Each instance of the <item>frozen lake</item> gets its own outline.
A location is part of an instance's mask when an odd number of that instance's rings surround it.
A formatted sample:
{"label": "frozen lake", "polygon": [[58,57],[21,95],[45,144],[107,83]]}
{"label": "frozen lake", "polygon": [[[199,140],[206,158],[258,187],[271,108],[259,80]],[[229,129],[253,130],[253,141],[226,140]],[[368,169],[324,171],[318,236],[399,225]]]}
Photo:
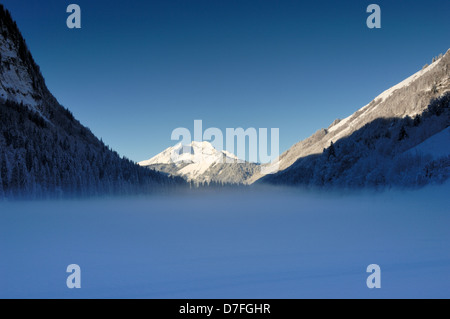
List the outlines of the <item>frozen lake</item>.
{"label": "frozen lake", "polygon": [[[405,298],[450,297],[450,217],[449,200],[450,188],[449,183],[416,191],[388,191],[376,194],[335,194],[276,189],[253,191],[248,190],[215,192],[210,191],[135,198],[72,201],[0,203],[0,297],[65,298],[311,298],[317,297],[344,298]],[[66,285],[66,266],[77,263],[81,268],[81,289],[68,289]],[[368,289],[366,268],[370,263],[381,266],[381,289]]]}

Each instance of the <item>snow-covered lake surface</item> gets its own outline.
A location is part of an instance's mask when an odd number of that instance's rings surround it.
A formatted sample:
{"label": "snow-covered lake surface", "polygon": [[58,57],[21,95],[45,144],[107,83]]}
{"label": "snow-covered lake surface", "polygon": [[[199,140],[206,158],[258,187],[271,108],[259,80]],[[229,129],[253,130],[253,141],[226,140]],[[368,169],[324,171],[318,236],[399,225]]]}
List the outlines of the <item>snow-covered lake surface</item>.
{"label": "snow-covered lake surface", "polygon": [[[405,298],[450,297],[450,187],[448,183],[441,186],[432,186],[416,191],[390,191],[374,194],[335,194],[276,189],[254,191],[222,192],[205,191],[139,198],[41,202],[0,202],[0,297],[81,298],[320,298],[385,298],[398,297]],[[66,266],[77,263],[81,268],[81,289],[68,289],[66,285]],[[368,264],[378,264],[381,268],[381,289],[367,289]]]}

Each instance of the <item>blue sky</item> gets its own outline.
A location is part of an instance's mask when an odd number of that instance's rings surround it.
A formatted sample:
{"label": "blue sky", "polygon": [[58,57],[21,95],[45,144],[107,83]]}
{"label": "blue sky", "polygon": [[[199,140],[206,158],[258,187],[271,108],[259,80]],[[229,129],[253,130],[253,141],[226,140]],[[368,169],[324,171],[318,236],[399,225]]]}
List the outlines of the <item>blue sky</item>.
{"label": "blue sky", "polygon": [[[446,0],[418,1],[409,0],[369,1],[354,0],[350,1],[201,0],[120,1],[116,0],[2,0],[3,4],[11,11],[45,77],[49,89],[62,104],[70,109],[79,120],[119,153],[137,161],[147,159],[176,143],[170,140],[172,129],[183,127],[193,130],[194,119],[202,119],[204,128],[217,127],[223,130],[228,127],[280,128],[280,152],[328,125],[335,119],[346,117],[369,102],[381,92],[419,70],[435,56],[449,49],[450,22],[450,2]],[[81,6],[82,12],[82,29],[72,31],[66,27],[66,7],[73,2]],[[366,7],[372,3],[380,4],[382,12],[382,29],[368,29]]]}

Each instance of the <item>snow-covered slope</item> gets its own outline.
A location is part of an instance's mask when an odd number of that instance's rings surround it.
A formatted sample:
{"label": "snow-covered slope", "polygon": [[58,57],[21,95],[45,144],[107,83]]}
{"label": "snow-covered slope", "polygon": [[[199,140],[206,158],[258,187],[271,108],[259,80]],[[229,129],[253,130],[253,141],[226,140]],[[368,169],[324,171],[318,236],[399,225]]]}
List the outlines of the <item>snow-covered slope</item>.
{"label": "snow-covered slope", "polygon": [[427,139],[421,143],[406,152],[407,153],[412,155],[419,154],[427,156],[428,155],[435,159],[448,156],[450,155],[450,127],[447,128]]}
{"label": "snow-covered slope", "polygon": [[[435,62],[406,79],[400,83],[382,93],[371,102],[343,120],[336,120],[326,129],[322,129],[318,131],[310,137],[294,145],[279,157],[279,167],[281,172],[286,169],[299,159],[308,156],[322,153],[324,148],[330,147],[331,142],[335,142],[350,135],[361,128],[365,125],[372,122],[377,119],[386,118],[403,118],[407,116],[413,117],[426,109],[432,99],[437,97],[450,90],[450,49],[446,54]],[[260,173],[256,173],[248,182],[252,183],[264,176]]]}
{"label": "snow-covered slope", "polygon": [[200,142],[194,141],[189,145],[183,145],[179,143],[172,147],[167,148],[166,150],[148,160],[137,163],[144,167],[148,167],[154,169],[173,175],[181,176],[190,181],[199,183],[212,181],[226,183],[243,183],[255,172],[259,165],[246,162],[237,158],[235,155],[225,151],[220,151],[215,149],[212,144],[206,141]]}

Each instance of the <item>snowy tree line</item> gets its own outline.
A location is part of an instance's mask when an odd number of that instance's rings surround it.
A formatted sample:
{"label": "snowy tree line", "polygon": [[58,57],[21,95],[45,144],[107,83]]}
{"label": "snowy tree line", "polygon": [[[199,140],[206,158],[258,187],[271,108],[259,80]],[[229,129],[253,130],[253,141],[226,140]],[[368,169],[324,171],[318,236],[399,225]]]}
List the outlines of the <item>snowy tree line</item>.
{"label": "snowy tree line", "polygon": [[173,177],[141,167],[126,158],[122,158],[103,143],[94,137],[88,129],[80,125],[67,110],[62,111],[58,116],[54,113],[50,121],[36,112],[22,105],[9,101],[0,104],[0,197],[15,198],[40,198],[68,196],[86,196],[147,193],[166,186],[183,185],[184,181],[179,178]]}
{"label": "snowy tree line", "polygon": [[[301,158],[286,170],[274,175],[269,175],[261,180],[266,183],[284,185],[298,185],[316,187],[331,187],[348,188],[398,186],[403,187],[416,187],[431,183],[442,183],[450,177],[450,155],[436,158],[416,152],[406,152],[435,134],[450,126],[450,91],[442,96],[433,100],[425,111],[412,118],[381,118],[374,120],[352,134],[333,143],[320,154],[312,155]],[[440,147],[449,149],[448,141]]]}

